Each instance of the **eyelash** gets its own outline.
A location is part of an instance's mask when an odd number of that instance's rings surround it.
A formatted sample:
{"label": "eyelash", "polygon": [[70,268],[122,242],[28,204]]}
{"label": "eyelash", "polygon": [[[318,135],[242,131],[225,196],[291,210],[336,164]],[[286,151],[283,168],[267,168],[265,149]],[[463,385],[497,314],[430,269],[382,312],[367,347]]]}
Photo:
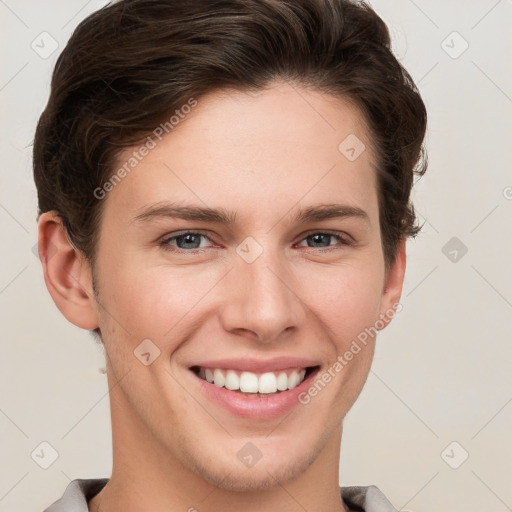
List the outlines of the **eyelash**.
{"label": "eyelash", "polygon": [[[208,235],[202,231],[189,230],[191,231],[184,231],[165,238],[160,241],[159,244],[161,248],[167,251],[187,253],[198,253],[206,248],[199,248],[187,250],[178,248],[170,245],[169,242],[188,235],[200,235],[206,238],[212,242]],[[340,241],[342,246],[352,246],[356,244],[350,236],[343,232],[335,231],[311,231],[313,232],[306,233],[301,240],[301,242],[314,235],[319,234],[326,235],[338,238]],[[318,248],[322,251],[328,251],[338,248],[335,246],[331,246],[324,248]],[[316,249],[313,247],[304,247],[307,249]]]}

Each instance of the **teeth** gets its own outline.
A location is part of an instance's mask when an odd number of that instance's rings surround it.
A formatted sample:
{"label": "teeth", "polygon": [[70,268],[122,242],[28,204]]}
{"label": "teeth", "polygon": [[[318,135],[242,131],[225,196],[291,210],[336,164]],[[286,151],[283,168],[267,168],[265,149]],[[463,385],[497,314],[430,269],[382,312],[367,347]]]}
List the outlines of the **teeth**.
{"label": "teeth", "polygon": [[248,372],[242,372],[239,383],[240,391],[244,392],[257,393],[259,386],[258,381],[258,377],[254,373]]}
{"label": "teeth", "polygon": [[281,391],[291,390],[300,384],[304,380],[306,369],[296,369],[287,372],[283,371],[278,373],[268,372],[258,375],[252,372],[245,371],[238,374],[235,370],[200,368],[198,374],[202,378],[218,387],[224,387],[230,390],[239,390],[244,393],[249,393],[272,394]]}
{"label": "teeth", "polygon": [[225,379],[224,375],[221,370],[217,369],[215,369],[213,373],[213,375],[214,385],[218,387],[223,387],[225,384]]}
{"label": "teeth", "polygon": [[286,373],[287,372],[282,372],[278,375],[277,380],[277,389],[281,391],[284,391],[288,389],[288,377]]}
{"label": "teeth", "polygon": [[238,390],[240,385],[240,381],[238,375],[232,370],[228,370],[226,374],[225,387],[229,390]]}
{"label": "teeth", "polygon": [[261,375],[259,379],[258,392],[261,393],[275,393],[277,390],[277,379],[274,373],[270,372]]}
{"label": "teeth", "polygon": [[289,377],[288,380],[288,389],[292,389],[297,386],[300,382],[300,379],[297,371],[293,371]]}

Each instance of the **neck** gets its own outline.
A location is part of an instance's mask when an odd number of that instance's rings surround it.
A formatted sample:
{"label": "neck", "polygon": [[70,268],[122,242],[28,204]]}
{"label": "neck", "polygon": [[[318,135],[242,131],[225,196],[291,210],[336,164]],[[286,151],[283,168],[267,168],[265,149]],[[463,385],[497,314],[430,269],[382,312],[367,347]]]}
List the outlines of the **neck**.
{"label": "neck", "polygon": [[242,510],[246,512],[258,512],[262,510],[279,510],[285,512],[312,510],[319,512],[349,512],[340,497],[339,484],[339,461],[342,427],[327,441],[314,461],[308,465],[306,470],[293,480],[283,480],[269,479],[269,484],[260,489],[244,491],[236,490],[210,482],[199,468],[196,473],[187,467],[153,436],[144,424],[130,410],[122,393],[116,388],[115,395],[111,392],[111,402],[113,445],[113,464],[112,475],[105,487],[89,503],[89,512],[138,512],[145,509],[154,512],[184,511],[195,512],[203,510],[218,512],[229,510]]}

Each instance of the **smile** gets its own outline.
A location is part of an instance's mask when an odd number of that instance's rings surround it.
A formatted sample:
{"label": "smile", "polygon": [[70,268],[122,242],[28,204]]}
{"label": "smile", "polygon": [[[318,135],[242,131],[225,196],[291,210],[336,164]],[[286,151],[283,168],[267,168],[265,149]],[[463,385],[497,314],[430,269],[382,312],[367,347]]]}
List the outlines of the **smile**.
{"label": "smile", "polygon": [[197,367],[194,369],[197,375],[202,379],[220,388],[225,388],[232,391],[240,391],[241,393],[269,395],[293,389],[303,382],[307,372],[313,368],[289,368],[278,371],[259,373],[248,371],[241,371],[233,369]]}
{"label": "smile", "polygon": [[319,360],[314,359],[282,356],[264,360],[244,357],[197,361],[188,366],[188,375],[192,377],[188,389],[195,389],[214,407],[232,416],[259,421],[272,420],[284,417],[297,407],[305,407],[299,400],[298,396],[309,387],[322,366]]}

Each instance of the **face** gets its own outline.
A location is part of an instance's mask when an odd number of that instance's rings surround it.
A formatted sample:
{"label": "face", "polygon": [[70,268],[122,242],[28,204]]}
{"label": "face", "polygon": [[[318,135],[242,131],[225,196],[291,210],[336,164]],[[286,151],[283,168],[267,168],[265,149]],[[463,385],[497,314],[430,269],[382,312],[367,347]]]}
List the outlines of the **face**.
{"label": "face", "polygon": [[[262,489],[278,479],[283,482],[304,473],[338,443],[343,419],[361,391],[370,368],[375,340],[370,336],[349,362],[344,355],[363,332],[375,324],[398,297],[388,292],[381,242],[376,179],[368,135],[358,109],[338,98],[279,82],[255,95],[223,90],[201,98],[189,114],[169,133],[106,195],[94,277],[98,292],[94,307],[107,355],[109,379],[119,382],[112,405],[114,436],[148,447],[163,461],[167,460],[225,489]],[[353,152],[339,150],[340,143],[353,134],[368,148],[353,160]],[[133,147],[119,158],[119,168],[133,154]],[[324,385],[308,392],[323,375]],[[335,362],[345,361],[341,370]]]}

